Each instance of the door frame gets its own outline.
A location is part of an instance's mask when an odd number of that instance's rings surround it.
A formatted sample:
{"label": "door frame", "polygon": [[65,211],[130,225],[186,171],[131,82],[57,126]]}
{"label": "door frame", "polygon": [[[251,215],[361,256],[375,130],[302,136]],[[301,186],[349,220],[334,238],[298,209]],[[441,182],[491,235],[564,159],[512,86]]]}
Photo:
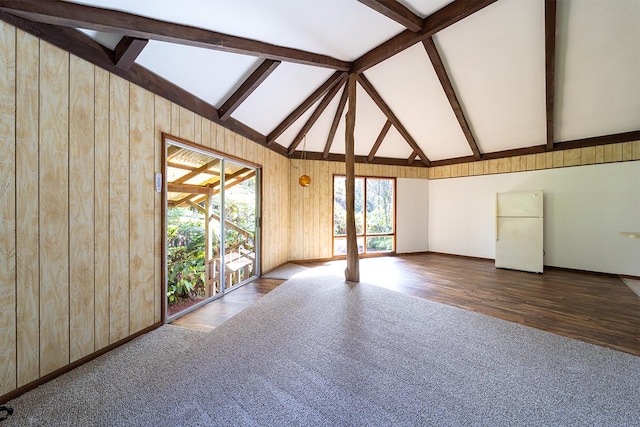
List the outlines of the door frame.
{"label": "door frame", "polygon": [[[195,310],[260,277],[261,273],[262,243],[262,166],[258,164],[206,147],[173,135],[163,132],[161,136],[162,152],[161,178],[156,175],[156,180],[160,179],[162,200],[161,225],[162,244],[161,255],[161,281],[160,285],[161,305],[161,323],[169,323],[186,314]],[[167,316],[168,307],[167,294],[168,285],[167,280],[167,211],[168,207],[167,186],[167,149],[169,145],[180,147],[217,158],[221,160],[221,172],[224,172],[224,166],[227,161],[250,168],[255,169],[256,188],[255,215],[255,251],[254,272],[253,276],[230,288],[226,288],[223,276],[221,286],[221,291],[217,294],[205,299],[173,316]],[[221,188],[221,213],[224,213],[224,175]],[[224,222],[222,221],[221,235],[224,236]],[[224,237],[220,243],[224,251]],[[158,188],[158,180],[155,184]]]}

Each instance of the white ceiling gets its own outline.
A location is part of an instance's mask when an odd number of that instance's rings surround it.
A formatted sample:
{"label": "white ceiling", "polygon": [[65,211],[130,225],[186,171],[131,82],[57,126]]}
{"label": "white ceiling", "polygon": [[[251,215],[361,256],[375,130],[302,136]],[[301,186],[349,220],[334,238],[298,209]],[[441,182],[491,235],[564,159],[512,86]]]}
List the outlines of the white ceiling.
{"label": "white ceiling", "polygon": [[[500,0],[436,34],[433,38],[481,153],[487,153],[546,144],[545,59],[544,0]],[[640,130],[640,0],[558,0],[556,32],[555,110],[554,119],[555,142]],[[288,0],[183,0],[179,2],[150,0],[86,0],[73,2],[107,8],[219,32],[353,61],[406,28],[355,0],[292,1]],[[473,153],[421,42],[367,70],[363,73],[431,161],[469,156]],[[262,61],[259,57],[222,52],[151,40],[135,62],[219,108]],[[282,62],[231,116],[266,136],[334,73],[332,69]],[[368,155],[387,118],[360,86],[357,94],[356,155]],[[342,92],[341,88],[297,148],[322,153]],[[392,125],[376,154],[380,157],[407,159],[414,151]],[[399,1],[423,18],[446,6],[451,0],[403,0]],[[314,110],[315,104],[276,140],[287,149]],[[330,153],[344,154],[344,116],[340,121]],[[121,36],[84,31],[104,45],[113,49]]]}

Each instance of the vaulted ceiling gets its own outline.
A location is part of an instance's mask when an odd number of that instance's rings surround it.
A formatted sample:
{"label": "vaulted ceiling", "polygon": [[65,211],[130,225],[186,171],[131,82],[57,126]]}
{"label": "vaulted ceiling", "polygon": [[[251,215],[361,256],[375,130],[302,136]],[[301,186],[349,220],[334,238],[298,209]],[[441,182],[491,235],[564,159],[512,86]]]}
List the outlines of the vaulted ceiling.
{"label": "vaulted ceiling", "polygon": [[203,0],[159,1],[152,0],[12,1],[0,0],[0,18],[22,27],[71,51],[284,155],[317,159],[340,160],[344,158],[346,85],[348,72],[358,74],[355,143],[356,161],[395,164],[434,165],[611,142],[640,139],[640,0],[337,0],[309,1],[273,0]]}

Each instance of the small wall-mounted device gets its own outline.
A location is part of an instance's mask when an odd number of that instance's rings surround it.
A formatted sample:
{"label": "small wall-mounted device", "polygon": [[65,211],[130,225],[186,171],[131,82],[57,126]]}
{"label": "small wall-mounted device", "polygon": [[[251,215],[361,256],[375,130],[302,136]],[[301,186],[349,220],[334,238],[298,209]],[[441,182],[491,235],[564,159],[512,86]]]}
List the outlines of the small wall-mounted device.
{"label": "small wall-mounted device", "polygon": [[163,179],[162,177],[162,173],[158,172],[155,175],[155,186],[156,192],[160,193],[162,190],[162,183]]}

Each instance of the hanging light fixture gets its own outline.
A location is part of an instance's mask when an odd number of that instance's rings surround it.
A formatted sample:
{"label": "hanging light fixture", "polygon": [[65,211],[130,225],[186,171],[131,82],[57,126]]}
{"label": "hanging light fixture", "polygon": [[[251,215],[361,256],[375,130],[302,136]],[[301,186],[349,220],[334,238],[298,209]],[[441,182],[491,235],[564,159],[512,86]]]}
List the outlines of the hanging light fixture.
{"label": "hanging light fixture", "polygon": [[[308,175],[304,174],[299,177],[299,182],[300,186],[304,187],[308,187],[311,183],[311,179]],[[302,159],[304,165],[304,163],[306,159],[306,134],[304,135],[303,146]]]}

